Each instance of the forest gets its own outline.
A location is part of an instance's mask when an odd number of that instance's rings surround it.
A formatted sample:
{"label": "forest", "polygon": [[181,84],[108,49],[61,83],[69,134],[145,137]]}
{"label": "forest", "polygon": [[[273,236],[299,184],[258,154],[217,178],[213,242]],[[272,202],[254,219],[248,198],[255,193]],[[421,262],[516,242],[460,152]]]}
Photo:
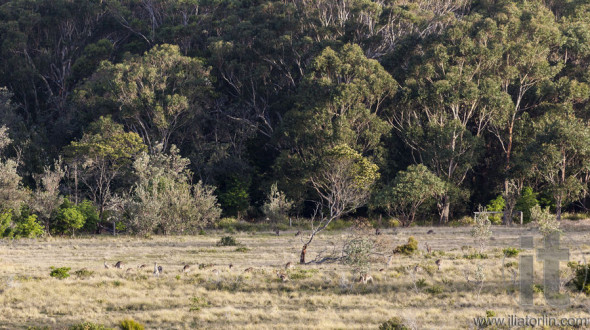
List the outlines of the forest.
{"label": "forest", "polygon": [[379,219],[379,225],[450,224],[483,209],[505,213],[491,218],[497,223],[511,224],[514,211],[522,211],[526,222],[537,205],[555,214],[558,220],[567,214],[588,212],[590,171],[590,2],[586,0],[161,0],[0,0],[0,236],[33,237],[44,233],[59,234],[92,233],[113,227],[131,233],[195,233],[228,217],[285,225],[292,218],[320,218],[324,225],[341,218]]}

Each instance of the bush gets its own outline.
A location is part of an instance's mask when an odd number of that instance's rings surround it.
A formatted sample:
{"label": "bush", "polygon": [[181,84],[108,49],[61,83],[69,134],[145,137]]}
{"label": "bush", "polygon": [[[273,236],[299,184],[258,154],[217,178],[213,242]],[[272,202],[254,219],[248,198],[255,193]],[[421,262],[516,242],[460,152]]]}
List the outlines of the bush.
{"label": "bush", "polygon": [[550,213],[549,208],[542,209],[538,204],[531,209],[531,216],[534,221],[536,221],[540,231],[543,236],[546,237],[552,234],[561,232],[560,228],[559,230],[560,224],[558,220],[557,222],[556,216]]}
{"label": "bush", "polygon": [[418,248],[418,241],[412,236],[411,235],[408,239],[408,243],[398,246],[394,249],[394,253],[400,253],[404,254],[409,255],[413,254]]}
{"label": "bush", "polygon": [[[502,195],[499,195],[494,199],[490,201],[486,207],[487,211],[496,212],[500,212],[504,210],[505,206],[505,201]],[[494,224],[501,224],[502,222],[502,215],[498,215],[494,214],[496,215],[491,215],[489,216],[489,220]]]}
{"label": "bush", "polygon": [[20,219],[17,221],[12,234],[16,238],[35,238],[40,236],[44,234],[43,226],[37,221],[37,215],[29,215],[27,216],[21,215]]}
{"label": "bush", "polygon": [[83,227],[85,220],[84,216],[77,208],[73,207],[69,207],[67,208],[61,208],[58,212],[56,219],[56,224],[62,228],[62,233],[71,233],[74,237],[75,230]]}
{"label": "bush", "polygon": [[285,222],[288,218],[288,213],[292,206],[293,206],[293,202],[289,201],[286,197],[284,193],[278,190],[277,183],[274,183],[271,187],[271,189],[267,200],[262,207],[262,210],[265,216],[269,218],[271,222],[276,223]]}
{"label": "bush", "polygon": [[79,270],[78,270],[73,273],[79,278],[87,278],[93,275],[95,273],[92,271],[90,271],[84,268]]}
{"label": "bush", "polygon": [[379,326],[379,330],[410,330],[410,328],[405,325],[399,317],[394,317],[385,322],[384,322]]}
{"label": "bush", "polygon": [[359,273],[366,273],[368,269],[368,266],[370,254],[373,247],[373,242],[366,238],[356,238],[346,243],[344,247],[344,255],[343,263],[353,266],[355,271]]}
{"label": "bush", "polygon": [[535,206],[539,204],[537,197],[538,194],[533,192],[533,189],[530,187],[524,187],[521,192],[521,197],[516,201],[515,209],[523,212],[523,223],[527,223],[532,220],[531,215],[531,209]]}
{"label": "bush", "polygon": [[96,208],[92,203],[92,202],[88,200],[84,200],[83,202],[79,203],[76,207],[79,212],[84,216],[85,220],[83,230],[87,232],[94,232],[97,230],[97,226],[100,221],[99,214]]}
{"label": "bush", "polygon": [[224,238],[223,236],[217,244],[217,246],[237,246],[238,244],[233,236],[226,236]]}
{"label": "bush", "polygon": [[574,284],[578,290],[584,290],[584,294],[590,295],[590,291],[587,291],[587,288],[590,284],[590,265],[581,265],[577,264],[579,265],[575,265],[575,275],[573,281]]}
{"label": "bush", "polygon": [[121,321],[119,325],[122,330],[144,330],[145,328],[143,325],[131,319],[129,319]]}
{"label": "bush", "polygon": [[515,257],[519,255],[520,250],[516,248],[509,247],[504,249],[503,248],[503,253],[505,257]]}
{"label": "bush", "polygon": [[51,269],[50,276],[55,278],[62,279],[68,278],[70,276],[69,271],[72,269],[68,267],[64,267],[56,268],[52,266]]}
{"label": "bush", "polygon": [[9,231],[10,226],[12,221],[12,214],[11,210],[6,212],[0,213],[0,237],[6,236],[6,235]]}
{"label": "bush", "polygon": [[106,326],[89,322],[85,322],[79,324],[73,325],[69,327],[69,330],[115,330],[112,328],[106,327]]}

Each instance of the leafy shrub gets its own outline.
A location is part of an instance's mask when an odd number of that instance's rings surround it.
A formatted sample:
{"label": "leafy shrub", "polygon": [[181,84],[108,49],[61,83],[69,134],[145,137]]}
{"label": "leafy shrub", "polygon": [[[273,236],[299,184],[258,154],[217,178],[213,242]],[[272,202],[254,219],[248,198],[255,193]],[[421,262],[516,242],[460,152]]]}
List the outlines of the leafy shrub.
{"label": "leafy shrub", "polygon": [[408,239],[408,243],[398,246],[394,249],[394,253],[399,253],[409,255],[413,254],[418,248],[418,241],[412,236],[411,235]]}
{"label": "leafy shrub", "polygon": [[106,326],[89,322],[83,322],[85,323],[76,324],[69,327],[69,330],[115,330],[112,328],[106,327]]}
{"label": "leafy shrub", "polygon": [[84,268],[79,270],[78,270],[73,273],[79,278],[87,278],[93,275],[95,273],[92,271],[90,271]]}
{"label": "leafy shrub", "polygon": [[12,220],[12,212],[10,211],[5,211],[7,212],[0,213],[0,237],[4,236],[10,231],[8,231],[10,227]]}
{"label": "leafy shrub", "polygon": [[373,242],[366,238],[356,238],[346,243],[344,247],[344,257],[343,261],[345,264],[352,265],[356,272],[366,272],[368,267],[369,259],[370,254],[373,247]]}
{"label": "leafy shrub", "polygon": [[276,223],[285,222],[288,218],[288,213],[292,206],[293,206],[293,202],[287,199],[284,193],[278,190],[277,182],[271,186],[271,189],[267,200],[262,207],[262,210],[265,216],[269,218],[271,222]]}
{"label": "leafy shrub", "polygon": [[469,254],[465,254],[463,257],[463,258],[471,260],[474,259],[486,259],[488,258],[487,254],[479,253],[480,252],[476,252]]}
{"label": "leafy shrub", "polygon": [[544,288],[543,285],[538,284],[534,284],[532,290],[536,293],[542,293],[544,292]]}
{"label": "leafy shrub", "polygon": [[496,312],[495,312],[491,310],[486,310],[486,317],[491,318],[491,317],[495,317],[496,316]]}
{"label": "leafy shrub", "polygon": [[12,235],[16,238],[34,238],[43,235],[44,231],[42,226],[37,220],[37,215],[32,214],[27,216],[22,215],[16,222]]}
{"label": "leafy shrub", "polygon": [[[499,195],[494,199],[490,201],[486,207],[488,211],[496,212],[500,212],[504,210],[505,206],[505,201],[502,195]],[[496,214],[498,215],[491,215],[489,216],[489,220],[494,224],[501,224],[502,220],[502,215]]]}
{"label": "leafy shrub", "polygon": [[119,327],[120,325],[121,330],[144,330],[145,328],[143,325],[131,319],[127,319],[120,322]]}
{"label": "leafy shrub", "polygon": [[575,268],[575,275],[573,281],[574,284],[578,290],[584,290],[585,294],[590,294],[590,291],[587,292],[587,286],[590,285],[590,265],[578,265],[580,264],[574,265],[572,263],[572,268],[576,267]]}
{"label": "leafy shrub", "polygon": [[420,289],[424,288],[428,286],[428,284],[427,284],[425,279],[419,279],[416,283],[416,287]]}
{"label": "leafy shrub", "polygon": [[236,218],[230,217],[226,217],[221,219],[220,219],[217,224],[217,228],[218,227],[222,229],[226,229],[230,227],[232,227],[233,228],[238,222]]}
{"label": "leafy shrub", "polygon": [[558,233],[562,231],[559,228],[560,224],[554,215],[550,213],[549,208],[542,209],[538,204],[531,209],[531,216],[534,221],[536,221],[540,232],[545,238],[553,233]]}
{"label": "leafy shrub", "polygon": [[82,229],[87,232],[96,232],[97,226],[100,221],[99,214],[96,208],[91,201],[85,200],[77,205],[76,206],[77,210],[84,216],[85,220],[84,224]]}
{"label": "leafy shrub", "polygon": [[74,207],[70,207],[66,208],[63,208],[58,211],[56,218],[55,216],[56,225],[62,229],[62,232],[66,232],[71,233],[74,237],[74,232],[82,227],[86,221],[83,214]]}
{"label": "leafy shrub", "polygon": [[520,251],[519,249],[511,247],[509,247],[503,249],[503,253],[505,257],[515,257],[519,255]]}
{"label": "leafy shrub", "polygon": [[535,206],[539,204],[537,197],[538,194],[533,192],[532,188],[527,186],[522,189],[520,199],[519,197],[514,208],[523,212],[523,223],[527,223],[531,221],[531,209]]}
{"label": "leafy shrub", "polygon": [[379,326],[379,330],[410,330],[410,328],[405,325],[399,317],[394,317],[385,322],[384,322]]}
{"label": "leafy shrub", "polygon": [[63,267],[57,268],[52,266],[51,269],[50,276],[53,277],[60,279],[64,279],[69,277],[70,276],[69,271],[72,269],[68,267]]}
{"label": "leafy shrub", "polygon": [[233,236],[226,236],[224,238],[223,236],[217,244],[217,246],[237,246],[238,244]]}
{"label": "leafy shrub", "polygon": [[443,293],[444,290],[442,286],[438,285],[432,285],[432,286],[425,289],[425,291],[433,295],[435,295]]}

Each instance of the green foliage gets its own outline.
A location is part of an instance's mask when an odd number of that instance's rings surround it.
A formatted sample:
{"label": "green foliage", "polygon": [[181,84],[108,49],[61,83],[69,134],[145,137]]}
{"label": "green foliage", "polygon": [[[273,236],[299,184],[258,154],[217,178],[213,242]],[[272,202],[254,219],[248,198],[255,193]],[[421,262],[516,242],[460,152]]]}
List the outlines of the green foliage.
{"label": "green foliage", "polygon": [[194,297],[190,298],[190,311],[197,311],[201,310],[201,309],[209,306],[210,304],[207,300],[201,297]]}
{"label": "green foliage", "polygon": [[384,322],[379,326],[379,330],[409,330],[412,328],[407,327],[399,317],[394,317],[385,322]]}
{"label": "green foliage", "polygon": [[75,230],[83,227],[86,220],[85,216],[75,207],[69,207],[66,205],[62,205],[58,211],[55,220],[55,228],[60,228],[62,232],[70,232],[74,237]]}
{"label": "green foliage", "polygon": [[533,292],[538,293],[543,293],[544,291],[544,286],[540,284],[533,284],[533,288],[532,286]]}
{"label": "green foliage", "polygon": [[403,245],[398,246],[394,249],[394,253],[399,253],[407,255],[411,255],[412,254],[418,250],[418,241],[412,236],[410,236],[407,243]]}
{"label": "green foliage", "polygon": [[138,179],[128,199],[124,202],[126,210],[123,215],[127,218],[125,224],[134,232],[140,234],[148,234],[160,229],[164,234],[177,233],[194,233],[219,219],[221,212],[214,193],[214,188],[204,184],[200,181],[196,184],[190,184],[192,174],[187,168],[190,162],[188,159],[181,157],[177,148],[173,145],[167,154],[161,149],[151,154],[144,153],[137,158],[134,163],[134,172]]}
{"label": "green foliage", "polygon": [[[486,207],[487,211],[495,212],[499,212],[504,211],[505,205],[505,201],[502,195],[500,195],[493,199],[488,203]],[[502,215],[498,215],[494,214],[489,216],[489,220],[494,224],[501,224],[502,222]]]}
{"label": "green foliage", "polygon": [[501,251],[503,251],[504,256],[509,257],[514,257],[519,256],[517,255],[521,252],[519,249],[511,247],[507,247],[509,248],[505,248]]}
{"label": "green foliage", "polygon": [[233,236],[225,236],[220,239],[220,241],[215,245],[220,246],[237,246],[238,244]]}
{"label": "green foliage", "polygon": [[527,186],[522,189],[521,194],[517,201],[515,209],[523,212],[523,223],[528,223],[532,220],[531,215],[531,209],[539,203],[537,199],[538,193],[535,193],[531,187]]}
{"label": "green foliage", "polygon": [[119,324],[120,329],[123,330],[143,330],[146,328],[142,324],[131,319],[128,319],[121,321]]}
{"label": "green foliage", "polygon": [[345,244],[343,250],[344,255],[343,262],[348,265],[352,266],[355,272],[362,274],[368,272],[369,259],[373,246],[373,242],[367,238],[362,237],[352,239]]}
{"label": "green foliage", "polygon": [[85,200],[75,206],[76,208],[83,216],[85,220],[82,229],[87,232],[96,232],[97,226],[100,221],[99,215],[98,211],[91,201]]}
{"label": "green foliage", "polygon": [[246,247],[239,247],[234,250],[237,252],[239,252],[244,253],[250,251],[248,250],[251,250]]}
{"label": "green foliage", "polygon": [[486,259],[488,258],[487,254],[485,254],[478,252],[474,252],[470,254],[466,254],[462,256],[464,257],[462,258],[470,260],[479,259]]}
{"label": "green foliage", "polygon": [[248,208],[250,201],[250,197],[248,192],[249,182],[234,176],[229,179],[219,191],[218,196],[220,203],[227,214],[233,216],[237,216],[244,212]]}
{"label": "green foliage", "polygon": [[115,330],[112,328],[110,328],[103,325],[97,324],[90,322],[83,322],[85,323],[81,323],[73,325],[68,328],[70,330]]}
{"label": "green foliage", "polygon": [[278,190],[277,183],[274,183],[271,188],[268,199],[262,207],[262,211],[264,212],[265,216],[269,218],[272,222],[276,223],[281,222],[285,222],[288,218],[288,213],[293,205],[291,201],[287,199],[284,193]]}
{"label": "green foliage", "polygon": [[55,278],[62,279],[68,278],[70,276],[69,271],[72,269],[69,267],[63,267],[57,268],[52,266],[51,269],[50,276]]}
{"label": "green foliage", "polygon": [[10,211],[5,211],[1,213],[0,214],[0,237],[3,237],[10,232],[9,228],[10,228],[12,221],[12,212]]}
{"label": "green foliage", "polygon": [[400,171],[391,185],[388,185],[379,191],[375,199],[375,206],[384,208],[388,212],[390,216],[398,216],[404,226],[408,226],[414,221],[416,214],[421,206],[428,200],[440,196],[446,192],[446,185],[434,174],[428,170],[426,166],[421,165],[411,165],[404,171]]}
{"label": "green foliage", "polygon": [[83,279],[91,277],[94,273],[94,271],[86,270],[88,269],[85,268],[78,270],[73,273],[79,278]]}
{"label": "green foliage", "polygon": [[590,290],[588,293],[587,291],[587,287],[590,287],[590,265],[575,265],[574,270],[575,268],[575,274],[573,280],[573,282],[578,291],[582,291],[582,290],[588,295],[590,295]]}
{"label": "green foliage", "polygon": [[558,228],[560,227],[560,223],[553,214],[552,215],[548,208],[542,209],[538,204],[531,209],[531,216],[533,220],[537,223],[539,230],[544,237],[546,237],[554,233],[559,233],[562,231]]}
{"label": "green foliage", "polygon": [[37,215],[32,214],[30,215],[21,214],[21,216],[16,219],[14,228],[11,235],[15,238],[35,238],[41,236],[45,233],[43,227],[37,220]]}

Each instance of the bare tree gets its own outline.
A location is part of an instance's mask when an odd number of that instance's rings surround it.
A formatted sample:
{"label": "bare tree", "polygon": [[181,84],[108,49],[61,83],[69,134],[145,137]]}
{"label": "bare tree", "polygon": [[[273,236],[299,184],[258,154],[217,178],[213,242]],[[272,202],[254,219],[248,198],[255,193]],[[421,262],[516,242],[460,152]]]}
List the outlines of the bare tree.
{"label": "bare tree", "polygon": [[[311,219],[311,232],[309,238],[304,244],[301,252],[300,263],[304,265],[307,248],[317,234],[326,228],[332,221],[352,212],[367,202],[370,195],[370,188],[378,177],[377,166],[346,145],[342,145],[331,149],[327,152],[323,160],[323,164],[309,182],[320,199],[316,203],[316,209],[314,215]],[[323,209],[328,210],[325,216]]]}

